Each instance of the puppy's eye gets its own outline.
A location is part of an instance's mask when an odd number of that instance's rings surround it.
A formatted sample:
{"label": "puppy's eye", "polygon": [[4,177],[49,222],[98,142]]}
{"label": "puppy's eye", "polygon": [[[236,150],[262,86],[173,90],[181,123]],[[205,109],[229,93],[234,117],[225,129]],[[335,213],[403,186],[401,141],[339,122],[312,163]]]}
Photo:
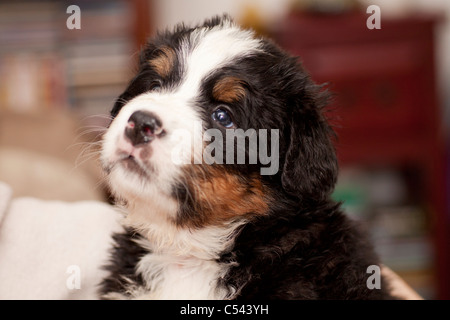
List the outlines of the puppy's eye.
{"label": "puppy's eye", "polygon": [[212,119],[220,125],[226,128],[230,128],[234,126],[234,124],[230,115],[226,110],[222,108],[218,108],[211,114]]}
{"label": "puppy's eye", "polygon": [[161,87],[161,83],[158,81],[152,81],[149,85],[148,90],[151,91],[159,90]]}

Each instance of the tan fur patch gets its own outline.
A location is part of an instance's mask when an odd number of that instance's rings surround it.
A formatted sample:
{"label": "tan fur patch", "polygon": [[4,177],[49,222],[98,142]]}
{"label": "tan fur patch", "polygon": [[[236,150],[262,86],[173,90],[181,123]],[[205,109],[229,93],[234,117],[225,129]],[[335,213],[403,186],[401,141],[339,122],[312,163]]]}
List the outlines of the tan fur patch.
{"label": "tan fur patch", "polygon": [[203,166],[191,165],[188,170],[189,182],[189,187],[195,200],[194,206],[195,216],[195,221],[185,221],[185,224],[191,226],[220,225],[239,217],[250,216],[259,216],[267,214],[271,197],[267,187],[262,182],[259,174],[246,178],[230,173],[220,166]]}
{"label": "tan fur patch", "polygon": [[166,78],[170,73],[173,67],[175,60],[176,53],[175,52],[172,48],[168,47],[163,47],[159,49],[160,52],[158,56],[149,61],[149,63],[156,71],[161,77]]}
{"label": "tan fur patch", "polygon": [[215,99],[221,101],[228,103],[234,102],[243,99],[245,96],[245,89],[243,81],[235,77],[225,77],[218,81],[214,86],[212,94]]}

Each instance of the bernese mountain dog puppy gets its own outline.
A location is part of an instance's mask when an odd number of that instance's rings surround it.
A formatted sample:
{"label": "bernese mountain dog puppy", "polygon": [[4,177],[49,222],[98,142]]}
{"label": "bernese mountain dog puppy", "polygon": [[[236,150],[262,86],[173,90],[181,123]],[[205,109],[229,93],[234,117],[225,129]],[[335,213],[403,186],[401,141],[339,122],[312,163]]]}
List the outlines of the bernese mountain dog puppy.
{"label": "bernese mountain dog puppy", "polygon": [[296,58],[289,55],[268,39],[257,37],[252,31],[240,29],[227,15],[211,19],[195,27],[179,25],[172,30],[159,33],[141,52],[138,72],[117,100],[111,112],[112,121],[103,138],[101,159],[112,193],[125,212],[123,234],[114,234],[115,245],[107,268],[110,274],[101,284],[100,294],[103,299],[374,299],[391,298],[387,284],[381,277],[379,289],[368,286],[368,267],[381,265],[367,238],[330,197],[337,179],[338,166],[332,140],[333,132],[324,115],[327,94],[322,86],[315,84]]}

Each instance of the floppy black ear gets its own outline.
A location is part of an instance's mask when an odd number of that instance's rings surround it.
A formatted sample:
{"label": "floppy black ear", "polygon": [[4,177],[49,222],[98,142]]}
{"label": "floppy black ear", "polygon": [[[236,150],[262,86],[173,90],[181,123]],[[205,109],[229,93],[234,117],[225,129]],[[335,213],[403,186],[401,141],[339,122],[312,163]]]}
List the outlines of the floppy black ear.
{"label": "floppy black ear", "polygon": [[337,178],[338,167],[335,151],[331,139],[333,132],[326,120],[321,113],[321,110],[311,102],[312,106],[308,106],[302,105],[295,109],[291,118],[290,129],[290,139],[287,149],[281,179],[284,190],[290,194],[299,198],[303,201],[314,201],[326,199],[330,195],[334,188]]}

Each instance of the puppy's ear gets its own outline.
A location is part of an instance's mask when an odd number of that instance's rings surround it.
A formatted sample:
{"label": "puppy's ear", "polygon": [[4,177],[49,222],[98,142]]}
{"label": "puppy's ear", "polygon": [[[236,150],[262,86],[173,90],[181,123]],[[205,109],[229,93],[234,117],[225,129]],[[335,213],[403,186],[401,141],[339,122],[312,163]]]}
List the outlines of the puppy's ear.
{"label": "puppy's ear", "polygon": [[283,187],[286,192],[299,198],[303,202],[324,200],[330,195],[334,188],[337,178],[338,167],[335,151],[331,139],[333,132],[317,105],[320,102],[316,99],[309,99],[307,103],[299,101],[295,101],[296,106],[293,108],[290,126],[290,140],[287,147],[281,180]]}

